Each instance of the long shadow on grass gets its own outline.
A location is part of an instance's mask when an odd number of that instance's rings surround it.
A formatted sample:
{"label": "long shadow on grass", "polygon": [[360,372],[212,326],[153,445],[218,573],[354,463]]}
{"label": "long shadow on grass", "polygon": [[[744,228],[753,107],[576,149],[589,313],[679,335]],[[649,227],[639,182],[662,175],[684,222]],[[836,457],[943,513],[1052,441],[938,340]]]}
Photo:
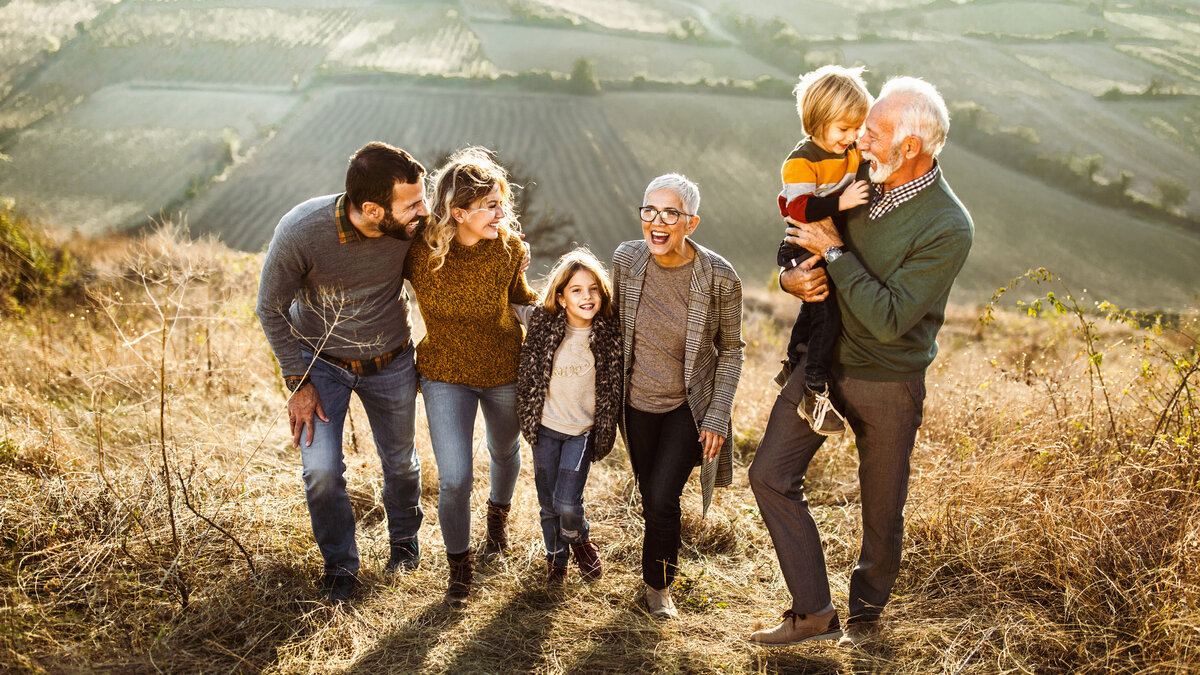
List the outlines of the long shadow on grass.
{"label": "long shadow on grass", "polygon": [[[571,673],[610,673],[614,672],[631,673],[654,671],[660,644],[664,638],[664,627],[662,623],[649,617],[641,608],[633,604],[623,604],[613,615],[606,625],[588,631],[593,644],[588,650],[580,653],[564,670]],[[712,669],[702,655],[698,655],[697,668],[691,670],[701,672]],[[634,597],[631,591],[625,596]]]}
{"label": "long shadow on grass", "polygon": [[[326,604],[311,583],[307,570],[301,564],[276,564],[261,568],[257,577],[232,575],[213,587],[194,589],[193,593],[206,601],[194,601],[179,614],[178,623],[171,636],[153,653],[149,667],[171,670],[194,670],[202,663],[202,670],[226,672],[258,672],[270,667],[275,662],[279,647],[304,638],[314,628],[314,622],[305,618],[322,611]],[[140,656],[123,667],[139,670],[134,664],[142,661]]]}
{"label": "long shadow on grass", "polygon": [[752,662],[757,672],[773,673],[806,674],[847,673],[845,665],[839,660],[813,653],[814,645],[811,643],[793,647],[773,648],[747,647],[758,652],[753,658]]}
{"label": "long shadow on grass", "polygon": [[474,632],[470,639],[455,656],[444,672],[451,673],[483,672],[490,673],[507,672],[514,673],[541,670],[545,660],[543,651],[554,622],[554,615],[562,598],[560,593],[546,591],[544,577],[537,573],[527,575],[519,582],[521,589],[509,597],[503,605],[494,610],[491,621]]}
{"label": "long shadow on grass", "polygon": [[438,636],[462,621],[464,614],[448,607],[440,597],[425,606],[418,614],[404,623],[394,632],[378,641],[372,650],[362,656],[344,672],[349,674],[391,672],[420,672],[429,650],[438,643]]}

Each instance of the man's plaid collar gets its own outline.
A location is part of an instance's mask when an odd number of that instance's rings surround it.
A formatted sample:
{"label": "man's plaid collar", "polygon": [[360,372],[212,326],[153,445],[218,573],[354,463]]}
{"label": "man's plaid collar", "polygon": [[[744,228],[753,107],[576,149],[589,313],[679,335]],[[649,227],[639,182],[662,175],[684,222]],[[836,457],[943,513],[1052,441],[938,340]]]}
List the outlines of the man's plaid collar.
{"label": "man's plaid collar", "polygon": [[925,188],[937,181],[940,175],[940,166],[935,159],[933,169],[923,175],[909,182],[885,192],[881,184],[872,184],[871,197],[869,207],[869,219],[874,220],[880,218],[914,197]]}
{"label": "man's plaid collar", "polygon": [[337,200],[335,209],[339,244],[343,244],[355,241],[362,241],[364,238],[351,223],[346,208],[346,203],[347,197],[344,192]]}

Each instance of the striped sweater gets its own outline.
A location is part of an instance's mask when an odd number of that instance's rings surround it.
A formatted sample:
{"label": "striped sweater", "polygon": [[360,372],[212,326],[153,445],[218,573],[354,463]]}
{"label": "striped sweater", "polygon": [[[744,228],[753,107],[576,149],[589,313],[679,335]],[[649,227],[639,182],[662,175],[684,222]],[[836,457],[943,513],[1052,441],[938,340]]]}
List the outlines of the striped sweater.
{"label": "striped sweater", "polygon": [[838,214],[838,198],[841,192],[853,182],[861,160],[861,155],[855,144],[839,155],[824,150],[810,137],[805,137],[788,156],[781,169],[783,188],[778,198],[781,215],[802,222],[813,222]]}

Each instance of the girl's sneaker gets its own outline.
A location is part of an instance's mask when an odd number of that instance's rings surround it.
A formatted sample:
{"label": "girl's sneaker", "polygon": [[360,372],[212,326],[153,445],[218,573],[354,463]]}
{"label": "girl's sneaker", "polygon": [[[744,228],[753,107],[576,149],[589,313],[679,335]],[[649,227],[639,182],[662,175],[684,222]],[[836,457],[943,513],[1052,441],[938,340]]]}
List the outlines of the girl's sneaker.
{"label": "girl's sneaker", "polygon": [[572,552],[581,574],[582,578],[589,581],[599,579],[602,575],[602,563],[596,546],[589,540],[571,545]]}

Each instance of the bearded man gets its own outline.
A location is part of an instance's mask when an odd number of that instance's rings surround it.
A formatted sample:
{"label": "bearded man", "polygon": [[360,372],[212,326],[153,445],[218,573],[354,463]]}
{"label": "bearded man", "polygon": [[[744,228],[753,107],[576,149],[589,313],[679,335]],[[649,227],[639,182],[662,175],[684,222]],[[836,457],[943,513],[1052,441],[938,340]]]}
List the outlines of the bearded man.
{"label": "bearded man", "polygon": [[360,148],[350,159],[344,193],[313,198],[293,208],[279,221],[265,257],[257,302],[257,313],[291,395],[287,405],[294,447],[300,445],[306,499],[316,542],[324,560],[323,587],[335,603],[348,601],[358,582],[359,557],[355,539],[355,518],[346,487],[342,445],[343,426],[352,391],[357,394],[367,415],[383,472],[382,500],[387,519],[391,554],[384,571],[413,570],[419,563],[418,529],[422,521],[420,465],[414,444],[415,405],[417,386],[408,302],[402,278],[406,256],[417,227],[427,219],[423,166],[403,150],[374,141]]}
{"label": "bearded man", "polygon": [[[946,139],[950,120],[943,100],[931,83],[905,76],[886,83],[868,115],[859,145],[865,158],[858,175],[872,182],[869,202],[849,212],[843,238],[829,220],[789,227],[787,241],[816,254],[780,276],[781,287],[805,301],[819,301],[828,296],[831,278],[843,316],[843,331],[835,349],[831,395],[853,430],[858,454],[863,533],[860,554],[849,583],[848,620],[844,635],[832,600],[820,537],[804,494],[804,479],[809,464],[824,441],[796,411],[803,397],[803,366],[797,366],[777,398],[749,473],[751,486],[772,540],[792,599],[780,625],[751,634],[752,643],[782,646],[806,641],[841,638],[842,645],[856,645],[875,634],[899,571],[911,455],[922,418],[926,370],[937,353],[936,335],[943,323],[949,292],[968,255],[973,237],[972,219],[948,185],[936,158]],[[822,257],[828,262],[825,269],[812,267]]]}

